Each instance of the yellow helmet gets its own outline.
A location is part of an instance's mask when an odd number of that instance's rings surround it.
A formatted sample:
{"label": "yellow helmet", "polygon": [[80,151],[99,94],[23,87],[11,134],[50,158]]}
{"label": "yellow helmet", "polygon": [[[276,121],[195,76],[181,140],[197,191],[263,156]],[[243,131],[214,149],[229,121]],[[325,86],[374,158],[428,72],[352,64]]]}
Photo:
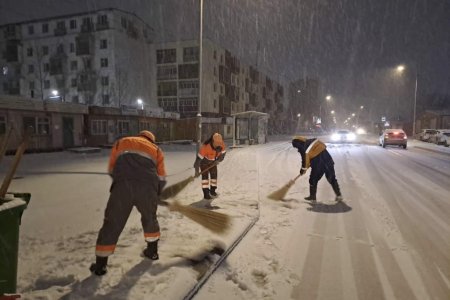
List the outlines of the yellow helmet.
{"label": "yellow helmet", "polygon": [[152,141],[153,143],[156,142],[156,139],[153,133],[147,130],[142,130],[141,132],[140,130],[139,136],[145,137],[146,138]]}

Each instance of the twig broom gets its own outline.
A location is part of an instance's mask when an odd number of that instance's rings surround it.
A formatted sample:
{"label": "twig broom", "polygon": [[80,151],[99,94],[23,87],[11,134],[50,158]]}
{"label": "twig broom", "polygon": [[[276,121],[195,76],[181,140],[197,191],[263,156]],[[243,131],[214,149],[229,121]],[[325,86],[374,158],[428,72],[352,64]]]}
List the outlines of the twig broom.
{"label": "twig broom", "polygon": [[268,195],[268,199],[269,198],[273,200],[281,200],[285,197],[287,193],[290,188],[301,175],[302,174],[298,174],[294,179],[292,179],[286,184],[281,188],[275,191]]}
{"label": "twig broom", "polygon": [[160,196],[160,199],[165,200],[174,197],[180,192],[191,182],[202,174],[206,172],[212,168],[218,165],[218,162],[215,162],[214,164],[202,171],[198,174],[194,176],[191,176],[179,182],[165,188],[162,192]]}
{"label": "twig broom", "polygon": [[169,210],[178,212],[195,222],[208,229],[216,233],[220,234],[226,232],[229,228],[231,223],[229,215],[217,212],[202,208],[198,208],[190,206],[181,205],[178,201],[174,201],[170,203],[166,201],[159,200],[159,204],[169,207]]}

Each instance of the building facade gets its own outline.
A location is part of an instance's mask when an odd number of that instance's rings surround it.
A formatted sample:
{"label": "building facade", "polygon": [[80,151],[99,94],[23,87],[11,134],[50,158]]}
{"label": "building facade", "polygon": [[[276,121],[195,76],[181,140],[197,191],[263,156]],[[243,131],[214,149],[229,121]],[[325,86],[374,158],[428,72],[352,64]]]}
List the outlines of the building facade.
{"label": "building facade", "polygon": [[151,78],[149,53],[151,48],[152,29],[136,15],[116,9],[103,9],[93,12],[69,15],[5,25],[0,28],[0,64],[2,71],[0,79],[0,95],[17,95],[44,100],[52,100],[93,105],[110,106],[131,105],[140,97],[144,102],[150,101],[150,93],[148,87]]}
{"label": "building facade", "polygon": [[[228,50],[214,43],[208,39],[204,39],[203,43],[202,78],[201,113],[204,118],[220,118],[224,120],[234,114],[246,111],[257,111],[267,113],[274,119],[282,115],[284,91],[282,85],[259,71],[255,68],[242,62]],[[199,45],[197,40],[189,40],[158,44],[155,45],[152,68],[155,80],[152,85],[153,96],[157,99],[158,105],[167,111],[174,111],[179,112],[182,118],[191,118],[196,116],[199,110]]]}

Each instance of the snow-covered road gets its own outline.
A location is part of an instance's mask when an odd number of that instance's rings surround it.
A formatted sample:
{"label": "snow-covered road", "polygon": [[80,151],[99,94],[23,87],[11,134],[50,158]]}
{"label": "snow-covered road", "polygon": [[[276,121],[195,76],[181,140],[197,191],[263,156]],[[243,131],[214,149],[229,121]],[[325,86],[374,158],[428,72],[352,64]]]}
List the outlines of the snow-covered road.
{"label": "snow-covered road", "polygon": [[[91,277],[87,269],[92,261],[96,235],[101,224],[110,181],[108,176],[95,173],[105,172],[108,150],[98,154],[49,153],[25,155],[10,190],[32,193],[32,200],[24,214],[21,229],[18,290],[27,299],[175,299],[181,299],[196,282],[199,270],[174,255],[189,253],[218,242],[229,248],[249,225],[255,224],[196,295],[196,299],[449,299],[450,288],[450,156],[411,147],[407,150],[396,148],[383,148],[370,144],[328,144],[328,149],[334,159],[337,176],[345,199],[344,203],[335,203],[332,189],[323,177],[319,184],[317,204],[302,200],[308,193],[308,176],[301,177],[289,191],[284,201],[268,200],[267,195],[280,187],[298,174],[301,158],[287,139],[266,144],[232,149],[219,167],[219,198],[212,203],[220,207],[219,211],[233,216],[233,226],[226,236],[216,236],[185,218],[162,207],[158,213],[161,226],[160,260],[152,263],[138,256],[144,247],[138,214],[134,212],[121,237],[108,274],[102,278]],[[165,151],[170,184],[192,174],[193,146]],[[198,179],[177,197],[185,205],[201,201],[200,184]],[[0,170],[2,174],[12,158],[7,156]]]}

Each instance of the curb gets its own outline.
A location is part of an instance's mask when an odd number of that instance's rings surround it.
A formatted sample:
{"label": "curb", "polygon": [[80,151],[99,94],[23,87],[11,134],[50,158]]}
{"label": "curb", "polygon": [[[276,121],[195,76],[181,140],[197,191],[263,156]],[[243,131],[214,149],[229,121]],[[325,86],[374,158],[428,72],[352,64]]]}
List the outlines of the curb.
{"label": "curb", "polygon": [[417,146],[415,146],[413,147],[419,149],[432,152],[445,155],[450,156],[450,152],[441,151],[433,149],[432,149],[425,147]]}

